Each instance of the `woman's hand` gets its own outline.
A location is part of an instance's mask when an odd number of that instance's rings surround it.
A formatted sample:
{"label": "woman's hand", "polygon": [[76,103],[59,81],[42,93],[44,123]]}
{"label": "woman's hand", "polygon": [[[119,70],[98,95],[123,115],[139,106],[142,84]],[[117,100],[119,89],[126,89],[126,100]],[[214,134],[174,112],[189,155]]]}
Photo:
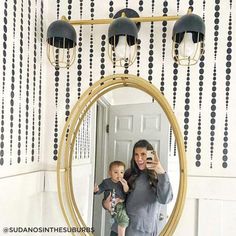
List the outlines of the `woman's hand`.
{"label": "woman's hand", "polygon": [[[104,200],[103,200],[102,204],[104,208],[110,212],[112,211],[111,206],[112,197],[111,196],[111,192],[108,197]],[[123,201],[119,198],[115,198],[115,205],[120,202],[121,202]]]}
{"label": "woman's hand", "polygon": [[127,192],[129,191],[129,187],[127,181],[125,179],[121,179],[120,181],[123,187],[124,192],[128,193]]}
{"label": "woman's hand", "polygon": [[148,165],[147,169],[152,170],[153,170],[157,173],[155,174],[161,174],[165,173],[165,171],[161,164],[160,160],[156,152],[154,150],[153,152],[154,156],[154,160],[147,160]]}

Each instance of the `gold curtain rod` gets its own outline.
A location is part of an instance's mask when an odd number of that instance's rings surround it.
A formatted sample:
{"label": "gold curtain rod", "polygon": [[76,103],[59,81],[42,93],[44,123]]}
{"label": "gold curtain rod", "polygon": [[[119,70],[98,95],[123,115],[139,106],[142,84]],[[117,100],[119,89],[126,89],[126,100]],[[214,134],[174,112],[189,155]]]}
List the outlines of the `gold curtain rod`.
{"label": "gold curtain rod", "polygon": [[[83,25],[100,24],[110,24],[116,19],[100,19],[82,20],[69,20],[64,16],[62,16],[61,19],[64,20],[73,25]],[[139,22],[148,22],[165,21],[174,21],[178,20],[181,16],[153,16],[151,17],[146,17],[128,18],[131,20],[136,23]]]}

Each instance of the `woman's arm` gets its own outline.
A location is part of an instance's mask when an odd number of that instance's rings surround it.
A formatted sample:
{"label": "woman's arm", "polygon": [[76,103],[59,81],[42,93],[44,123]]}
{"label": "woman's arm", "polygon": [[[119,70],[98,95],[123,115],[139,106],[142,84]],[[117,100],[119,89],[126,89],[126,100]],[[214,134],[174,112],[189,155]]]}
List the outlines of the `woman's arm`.
{"label": "woman's arm", "polygon": [[109,211],[110,213],[111,211],[111,193],[109,193],[109,196],[105,199],[103,199],[102,204],[102,205],[104,209]]}
{"label": "woman's arm", "polygon": [[[111,206],[112,200],[111,191],[106,199],[103,199],[102,204],[102,205],[104,209],[109,211],[110,213],[112,210]],[[115,198],[115,205],[120,202],[121,202],[123,201],[119,198]]]}
{"label": "woman's arm", "polygon": [[171,184],[169,180],[168,174],[166,173],[162,173],[164,174],[158,174],[157,177],[156,195],[158,200],[161,204],[166,204],[170,202],[173,198],[173,193]]}
{"label": "woman's arm", "polygon": [[156,191],[157,200],[162,204],[166,204],[170,202],[171,201],[173,197],[173,193],[171,183],[170,183],[168,175],[162,165],[158,156],[156,152],[154,152],[154,160],[150,162],[150,168],[147,168],[155,171],[157,180]]}

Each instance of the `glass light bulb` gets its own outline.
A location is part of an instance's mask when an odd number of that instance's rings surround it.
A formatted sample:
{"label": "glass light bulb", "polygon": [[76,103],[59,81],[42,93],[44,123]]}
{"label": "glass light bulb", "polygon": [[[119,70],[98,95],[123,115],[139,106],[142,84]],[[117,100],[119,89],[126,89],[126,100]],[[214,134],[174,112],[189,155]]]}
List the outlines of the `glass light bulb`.
{"label": "glass light bulb", "polygon": [[117,59],[126,61],[129,57],[130,53],[130,48],[128,44],[127,45],[127,40],[126,36],[119,36],[119,41],[116,47],[115,48],[116,57]]}
{"label": "glass light bulb", "polygon": [[192,33],[186,33],[185,32],[184,37],[179,46],[179,54],[183,57],[190,57],[194,55],[196,48],[196,44],[193,42],[192,37]]}

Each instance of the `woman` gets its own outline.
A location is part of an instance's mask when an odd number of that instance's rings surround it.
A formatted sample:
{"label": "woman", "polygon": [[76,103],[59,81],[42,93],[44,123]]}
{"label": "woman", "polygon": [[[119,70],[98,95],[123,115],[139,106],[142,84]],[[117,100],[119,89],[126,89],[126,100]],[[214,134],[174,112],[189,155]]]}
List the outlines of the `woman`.
{"label": "woman", "polygon": [[[128,182],[130,189],[126,199],[126,210],[130,220],[129,225],[126,230],[126,236],[156,236],[158,231],[158,217],[161,204],[166,204],[171,201],[173,197],[172,188],[167,174],[162,166],[156,153],[154,151],[154,159],[147,162],[147,150],[154,149],[149,142],[145,140],[140,140],[133,146],[133,153],[131,161],[131,168],[126,171],[125,178]],[[110,236],[117,236],[117,225],[113,223]],[[109,210],[111,198],[107,198],[103,204],[105,208]],[[116,202],[120,202],[118,198]]]}

